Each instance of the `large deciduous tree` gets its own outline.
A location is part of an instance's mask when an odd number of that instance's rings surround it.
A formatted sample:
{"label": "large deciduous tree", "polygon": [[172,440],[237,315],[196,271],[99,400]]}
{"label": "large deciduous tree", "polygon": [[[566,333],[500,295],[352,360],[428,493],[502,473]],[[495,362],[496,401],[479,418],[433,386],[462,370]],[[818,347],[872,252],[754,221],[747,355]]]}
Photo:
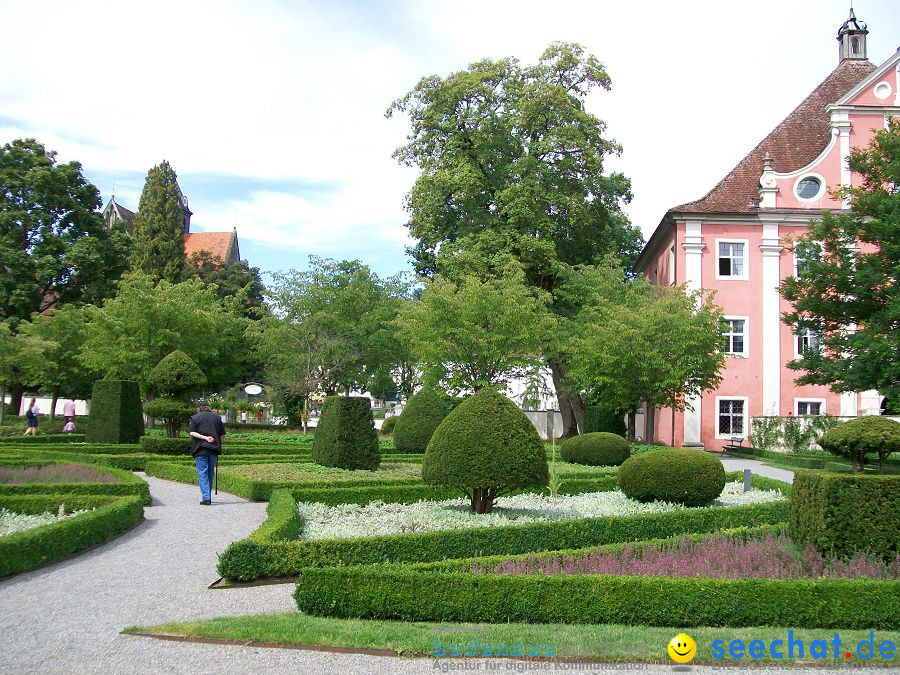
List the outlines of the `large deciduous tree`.
{"label": "large deciduous tree", "polygon": [[133,250],[131,258],[132,269],[149,275],[155,280],[163,279],[173,283],[181,280],[185,261],[184,246],[184,224],[183,199],[175,171],[166,160],[148,171],[133,225]]}
{"label": "large deciduous tree", "polygon": [[[389,109],[387,114],[408,113],[413,127],[407,143],[394,153],[399,161],[422,170],[407,199],[410,232],[417,242],[410,250],[419,274],[432,275],[438,271],[450,276],[460,250],[476,250],[488,260],[511,256],[520,262],[529,285],[552,294],[552,311],[563,316],[578,309],[555,301],[560,278],[570,266],[595,263],[611,251],[619,254],[629,263],[640,251],[641,235],[622,212],[621,205],[630,199],[630,182],[620,173],[604,173],[605,158],[620,153],[620,147],[605,136],[605,123],[586,110],[585,99],[594,88],[609,89],[611,80],[600,62],[576,44],[552,44],[535,65],[524,66],[513,58],[481,61],[446,77],[428,76]],[[577,434],[577,420],[584,415],[580,396],[565,386],[567,365],[549,343],[545,351],[559,398],[566,435]]]}
{"label": "large deciduous tree", "polygon": [[215,284],[219,298],[233,297],[238,300],[247,318],[258,319],[265,314],[264,297],[265,289],[258,267],[250,267],[248,263],[242,260],[226,263],[220,258],[205,250],[194,254],[185,261],[183,273],[185,279],[198,278],[207,285]]}
{"label": "large deciduous tree", "polygon": [[98,211],[101,202],[98,190],[85,179],[79,162],[57,163],[55,152],[48,151],[34,139],[19,139],[0,147],[0,318],[26,319],[36,312],[43,312],[57,305],[72,302],[99,303],[114,292],[114,284],[124,271],[130,243],[123,227],[106,228]]}
{"label": "large deciduous tree", "polygon": [[792,303],[793,310],[784,314],[784,321],[798,332],[811,331],[818,336],[819,348],[807,350],[788,366],[804,372],[796,379],[799,384],[829,384],[834,391],[861,391],[876,389],[889,398],[900,398],[900,187],[900,120],[892,119],[887,129],[878,131],[868,146],[851,152],[849,166],[862,179],[840,195],[851,199],[849,212],[825,213],[821,221],[812,223],[808,231],[795,242],[795,250],[820,251],[821,255],[807,255],[802,263],[800,276],[786,278],[780,289],[784,298]]}

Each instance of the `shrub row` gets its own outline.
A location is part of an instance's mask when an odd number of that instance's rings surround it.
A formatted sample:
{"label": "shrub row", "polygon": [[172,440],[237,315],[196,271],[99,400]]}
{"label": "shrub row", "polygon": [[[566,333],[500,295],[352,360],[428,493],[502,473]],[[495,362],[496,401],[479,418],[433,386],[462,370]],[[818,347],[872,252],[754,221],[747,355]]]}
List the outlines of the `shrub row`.
{"label": "shrub row", "polygon": [[151,436],[145,436],[140,439],[140,447],[142,452],[165,455],[190,455],[191,442],[191,438],[174,438]]}
{"label": "shrub row", "polygon": [[[781,464],[805,468],[823,470],[834,472],[841,472],[852,471],[852,466],[849,461],[842,462],[831,456],[821,453],[815,456],[810,454],[799,455],[801,454],[762,450],[750,446],[736,451],[729,451],[728,455],[739,456],[759,457],[773,460]],[[900,469],[900,458],[889,458],[885,461],[888,469]],[[869,469],[874,470],[876,467],[869,465]]]}
{"label": "shrub row", "polygon": [[810,471],[798,471],[795,477],[790,519],[790,534],[800,545],[811,544],[821,551],[841,555],[849,555],[859,552],[868,552],[887,557],[900,553],[900,475],[843,475]]}
{"label": "shrub row", "polygon": [[[119,481],[115,483],[64,483],[54,482],[10,484],[0,484],[0,495],[35,495],[44,494],[130,496],[138,496],[144,504],[151,504],[149,486],[145,481],[129,472],[111,467],[87,464],[99,472],[115,477]],[[54,459],[43,459],[39,460],[27,459],[18,461],[2,459],[0,463],[6,466],[34,466],[78,464],[82,463]]]}
{"label": "shrub row", "polygon": [[259,578],[294,576],[306,567],[357,565],[390,562],[424,562],[483,555],[528,553],[536,551],[579,548],[609,543],[657,538],[675,534],[711,532],[725,528],[779,523],[788,520],[789,508],[786,501],[740,507],[721,507],[625,517],[590,518],[559,522],[525,524],[499,528],[480,528],[362,538],[308,541],[277,541],[263,544],[247,539],[232,543],[220,556],[218,568],[221,575],[229,580],[248,581]]}
{"label": "shrub row", "polygon": [[142,498],[134,496],[122,497],[51,495],[26,497],[25,496],[0,496],[0,507],[19,513],[41,513],[47,511],[55,512],[62,503],[68,511],[92,508],[96,510],[60,522],[5,536],[0,537],[0,576],[5,576],[33,569],[51,561],[60,559],[91,546],[112,538],[140,522],[143,517]]}
{"label": "shrub row", "polygon": [[711,579],[597,575],[488,575],[459,572],[419,572],[397,565],[381,565],[372,567],[304,568],[293,596],[300,611],[322,616],[413,621],[467,621],[498,622],[616,624],[662,626],[722,626],[799,625],[809,628],[842,628],[892,629],[900,625],[900,581],[836,580]]}
{"label": "shrub row", "polygon": [[4,436],[0,437],[0,444],[20,444],[24,445],[41,444],[55,444],[84,443],[86,438],[85,434],[72,433],[70,434],[45,434],[34,436],[22,436],[21,434],[17,436]]}

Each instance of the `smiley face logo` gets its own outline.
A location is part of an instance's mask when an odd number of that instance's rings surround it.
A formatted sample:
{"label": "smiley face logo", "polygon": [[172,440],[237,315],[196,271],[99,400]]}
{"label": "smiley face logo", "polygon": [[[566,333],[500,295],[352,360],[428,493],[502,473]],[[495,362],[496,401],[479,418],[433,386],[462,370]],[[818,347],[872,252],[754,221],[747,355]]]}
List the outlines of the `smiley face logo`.
{"label": "smiley face logo", "polygon": [[692,660],[696,653],[696,644],[692,638],[686,634],[682,633],[672,638],[668,645],[668,654],[675,662],[684,664]]}

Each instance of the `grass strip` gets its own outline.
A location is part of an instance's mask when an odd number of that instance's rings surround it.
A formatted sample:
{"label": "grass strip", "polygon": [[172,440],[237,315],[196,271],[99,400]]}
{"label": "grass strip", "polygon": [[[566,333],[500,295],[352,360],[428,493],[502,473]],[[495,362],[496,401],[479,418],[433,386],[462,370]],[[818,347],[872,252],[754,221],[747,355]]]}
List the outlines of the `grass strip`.
{"label": "grass strip", "polygon": [[[285,613],[218,618],[201,621],[166,623],[148,627],[129,627],[124,633],[154,634],[301,646],[335,647],[388,650],[400,656],[420,657],[433,655],[436,639],[446,644],[461,643],[463,647],[473,639],[494,645],[555,645],[557,654],[564,654],[563,647],[577,646],[600,656],[605,646],[608,657],[596,660],[662,662],[671,664],[666,645],[683,628],[615,625],[527,624],[457,624],[320,618],[291,612]],[[762,640],[767,647],[773,640],[787,640],[789,628],[767,627],[746,628],[695,627],[688,631],[697,644],[697,654],[693,662],[713,662],[712,644],[714,640],[723,640],[726,646],[736,638],[747,644],[753,640]],[[869,631],[840,629],[794,629],[794,639],[804,641],[806,662],[823,663],[809,658],[809,648],[813,640],[828,640],[830,654],[834,633],[839,634],[842,646],[852,653],[851,659],[842,658],[842,663],[859,665],[862,661],[854,651],[861,641],[869,639]],[[886,639],[900,645],[900,631],[879,630],[875,632],[876,646]],[[756,662],[785,663],[772,657],[768,650],[762,659],[727,659],[727,663],[749,665]],[[897,661],[881,658],[876,649],[876,658],[864,662],[888,664]],[[647,656],[640,659],[633,656],[639,650]],[[625,647],[630,648],[631,655],[624,655]],[[832,658],[826,662],[838,665]]]}

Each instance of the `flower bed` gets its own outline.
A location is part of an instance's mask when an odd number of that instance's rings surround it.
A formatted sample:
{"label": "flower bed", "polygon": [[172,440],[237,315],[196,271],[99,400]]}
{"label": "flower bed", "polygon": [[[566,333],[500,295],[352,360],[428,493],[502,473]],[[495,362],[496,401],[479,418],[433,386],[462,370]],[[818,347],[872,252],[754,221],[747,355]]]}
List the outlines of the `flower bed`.
{"label": "flower bed", "polygon": [[[1,459],[3,466],[12,474],[23,469],[35,476],[53,476],[57,478],[48,482],[39,478],[34,482],[4,482],[0,479],[0,495],[27,495],[42,494],[75,495],[137,495],[146,504],[150,503],[149,486],[145,481],[129,472],[114,468],[95,464],[86,464],[60,459],[37,459],[36,457],[45,453],[34,453],[27,459]],[[92,475],[105,476],[105,480],[90,480]]]}
{"label": "flower bed", "polygon": [[94,467],[80,464],[50,464],[44,465],[0,466],[0,483],[7,484],[40,483],[115,483],[120,482],[116,476],[98,470]]}
{"label": "flower bed", "polygon": [[[465,499],[451,499],[438,502],[420,501],[413,504],[389,504],[374,502],[364,506],[345,504],[332,506],[316,503],[302,503],[298,505],[300,517],[305,524],[300,539],[315,540],[399,534],[417,532],[429,532],[468,528],[501,527],[519,524],[668,512],[686,509],[681,505],[662,502],[642,503],[630,499],[617,490],[558,497],[530,493],[500,498],[490,514],[475,514],[471,512]],[[736,506],[766,503],[785,499],[783,494],[773,490],[753,490],[745,493],[741,482],[731,482],[710,506]]]}
{"label": "flower bed", "polygon": [[17,513],[0,507],[0,536],[4,536],[51,524],[88,512],[88,510],[79,510],[66,513],[63,503],[56,512],[47,511],[35,514]]}

